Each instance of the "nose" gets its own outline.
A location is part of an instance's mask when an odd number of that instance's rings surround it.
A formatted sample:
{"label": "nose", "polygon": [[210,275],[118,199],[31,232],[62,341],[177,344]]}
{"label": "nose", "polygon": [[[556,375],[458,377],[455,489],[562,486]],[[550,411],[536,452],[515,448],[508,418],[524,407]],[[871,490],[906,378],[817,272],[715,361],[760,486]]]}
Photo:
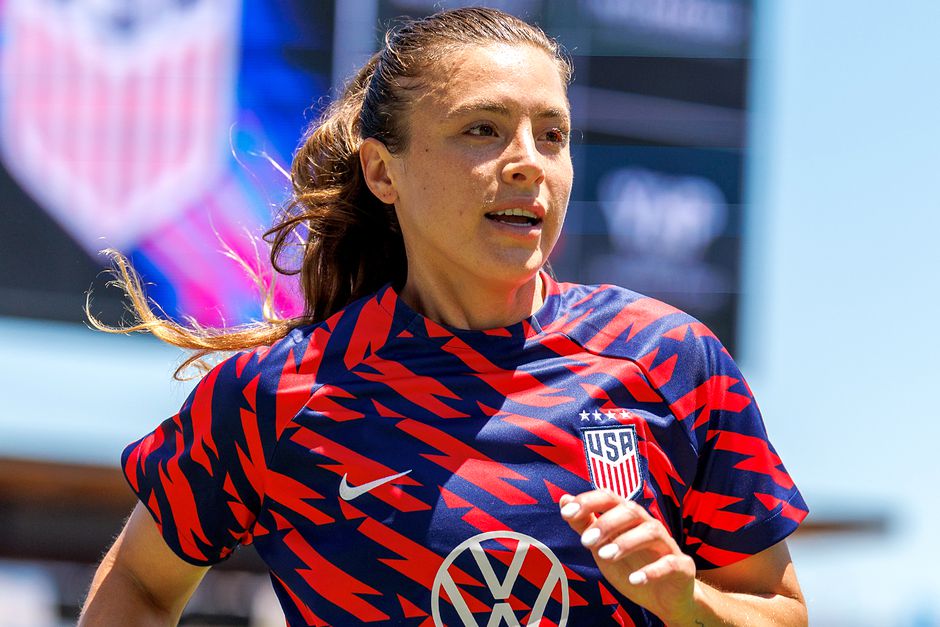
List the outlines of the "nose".
{"label": "nose", "polygon": [[504,182],[510,184],[518,186],[530,186],[540,184],[544,179],[545,173],[541,163],[541,157],[531,130],[527,128],[521,128],[516,134],[507,149],[507,157],[502,173]]}

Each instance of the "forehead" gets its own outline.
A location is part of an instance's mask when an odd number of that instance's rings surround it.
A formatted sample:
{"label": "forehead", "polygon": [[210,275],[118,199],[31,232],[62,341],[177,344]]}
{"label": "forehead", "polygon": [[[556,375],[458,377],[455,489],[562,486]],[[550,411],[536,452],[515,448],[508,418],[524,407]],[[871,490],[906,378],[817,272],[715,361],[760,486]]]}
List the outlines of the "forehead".
{"label": "forehead", "polygon": [[533,45],[496,45],[461,47],[453,50],[426,72],[423,78],[424,89],[415,104],[427,109],[437,117],[450,117],[475,108],[519,108],[555,111],[567,117],[569,110],[566,87],[559,62],[547,52]]}

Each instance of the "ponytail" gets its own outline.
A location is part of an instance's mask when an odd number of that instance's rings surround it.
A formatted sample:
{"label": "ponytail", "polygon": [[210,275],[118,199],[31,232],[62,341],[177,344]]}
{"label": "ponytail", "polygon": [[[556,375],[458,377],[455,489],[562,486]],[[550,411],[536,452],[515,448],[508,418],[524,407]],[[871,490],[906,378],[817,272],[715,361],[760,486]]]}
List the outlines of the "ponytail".
{"label": "ponytail", "polygon": [[[386,35],[385,45],[358,73],[341,94],[308,129],[292,163],[292,198],[265,237],[271,244],[271,265],[282,274],[299,275],[305,303],[303,314],[293,319],[278,319],[266,305],[264,322],[216,329],[191,324],[181,325],[155,313],[160,309],[145,296],[138,276],[124,256],[111,250],[114,283],[128,295],[128,308],[134,319],[129,326],[112,327],[103,323],[90,313],[90,301],[84,310],[92,327],[112,333],[148,331],[167,343],[195,351],[176,371],[177,379],[189,365],[204,366],[202,358],[211,353],[246,349],[276,342],[298,326],[324,321],[352,301],[370,294],[388,282],[400,289],[406,281],[407,263],[403,239],[393,206],[381,202],[365,185],[358,154],[363,138],[374,138],[384,143],[392,154],[406,150],[408,135],[405,123],[412,93],[422,88],[422,74],[446,53],[458,47],[496,44],[529,45],[542,49],[554,59],[565,83],[571,80],[572,64],[558,44],[537,27],[495,9],[472,7],[440,12],[424,19],[411,21]],[[271,304],[271,288],[258,279],[266,304]]]}
{"label": "ponytail", "polygon": [[[404,246],[393,207],[378,200],[365,185],[359,161],[360,119],[363,97],[377,62],[377,54],[308,130],[291,166],[292,199],[264,237],[271,243],[271,262],[276,271],[288,275],[299,274],[305,305],[302,315],[292,319],[278,318],[270,308],[271,288],[255,276],[265,302],[265,321],[224,328],[206,328],[192,321],[184,325],[162,316],[158,306],[146,297],[140,278],[124,255],[114,250],[103,251],[112,259],[112,285],[124,290],[132,322],[125,326],[109,326],[91,313],[90,293],[84,311],[91,327],[110,333],[149,332],[166,343],[194,352],[174,373],[178,380],[191,365],[204,372],[209,367],[204,358],[212,353],[234,351],[270,344],[286,336],[294,328],[324,320],[351,301],[370,294],[388,282],[403,286],[407,269]],[[292,267],[291,261],[299,251],[299,262]]]}
{"label": "ponytail", "polygon": [[[350,302],[373,292],[387,283],[404,285],[406,270],[404,245],[393,206],[381,202],[366,186],[359,161],[359,150],[362,140],[360,128],[363,100],[378,62],[376,54],[348,85],[340,99],[330,105],[319,120],[310,127],[293,161],[292,171],[293,199],[277,222],[266,234],[272,244],[271,258],[276,271],[286,274],[299,274],[305,302],[304,322],[320,322]],[[302,255],[298,266],[289,267],[290,251],[299,248]]]}

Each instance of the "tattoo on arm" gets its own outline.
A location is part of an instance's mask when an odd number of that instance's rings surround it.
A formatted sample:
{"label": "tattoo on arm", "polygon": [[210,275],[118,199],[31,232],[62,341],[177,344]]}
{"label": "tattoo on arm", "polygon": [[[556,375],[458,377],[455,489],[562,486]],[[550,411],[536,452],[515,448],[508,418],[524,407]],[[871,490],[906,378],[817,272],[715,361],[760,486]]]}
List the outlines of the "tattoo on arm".
{"label": "tattoo on arm", "polygon": [[704,623],[703,622],[699,620],[695,620],[695,624],[698,626],[705,627]]}

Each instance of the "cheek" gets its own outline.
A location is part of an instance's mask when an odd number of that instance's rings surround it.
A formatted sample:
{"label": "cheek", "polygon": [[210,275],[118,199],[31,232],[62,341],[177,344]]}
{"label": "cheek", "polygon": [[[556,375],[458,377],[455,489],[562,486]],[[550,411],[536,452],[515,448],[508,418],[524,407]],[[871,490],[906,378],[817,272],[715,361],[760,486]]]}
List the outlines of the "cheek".
{"label": "cheek", "polygon": [[433,158],[429,156],[420,166],[423,173],[423,187],[425,191],[432,193],[439,198],[445,198],[451,201],[466,198],[471,189],[479,188],[484,178],[471,166],[458,160],[450,159]]}
{"label": "cheek", "polygon": [[566,201],[569,195],[573,182],[574,170],[569,154],[560,164],[559,171],[559,181],[561,181],[560,187],[564,189],[564,194]]}
{"label": "cheek", "polygon": [[567,177],[563,171],[559,177],[555,179],[555,183],[551,188],[552,199],[562,216],[566,211],[570,196],[572,185],[572,179],[570,175],[570,171],[567,171]]}

